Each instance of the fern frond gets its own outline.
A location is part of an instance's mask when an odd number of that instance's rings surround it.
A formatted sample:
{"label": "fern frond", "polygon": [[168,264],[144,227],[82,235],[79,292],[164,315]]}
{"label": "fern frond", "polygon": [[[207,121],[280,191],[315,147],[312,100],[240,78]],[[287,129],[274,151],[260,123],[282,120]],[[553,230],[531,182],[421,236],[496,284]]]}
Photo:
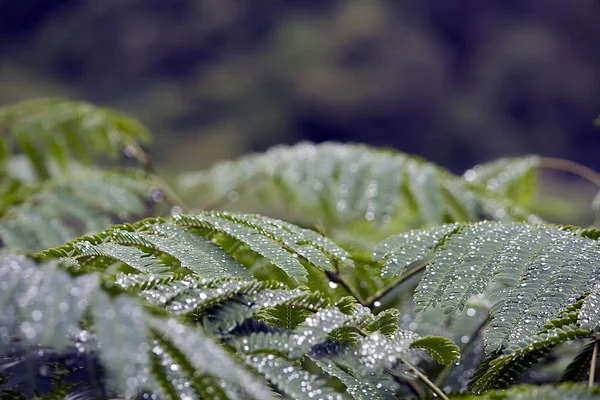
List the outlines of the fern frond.
{"label": "fern frond", "polygon": [[558,343],[583,337],[589,337],[590,331],[576,328],[574,330],[566,326],[562,329],[556,328],[548,331],[537,336],[529,337],[521,343],[510,346],[504,350],[502,355],[483,362],[475,373],[469,385],[469,389],[476,393],[480,393],[490,389],[507,387],[514,383],[524,370],[529,367],[539,359],[546,356]]}
{"label": "fern frond", "polygon": [[409,346],[412,348],[420,348],[425,350],[439,363],[445,365],[449,365],[460,360],[460,348],[451,340],[444,337],[429,335],[416,340]]}
{"label": "fern frond", "polygon": [[453,399],[470,400],[566,400],[596,400],[600,399],[600,391],[597,387],[589,388],[581,384],[572,384],[551,385],[544,385],[540,386],[532,385],[521,385],[512,387],[506,390],[489,391],[481,395],[471,395],[465,394],[450,397]]}
{"label": "fern frond", "polygon": [[377,245],[374,251],[373,256],[374,261],[384,262],[384,266],[381,274],[386,278],[402,274],[410,263],[425,259],[444,238],[458,228],[460,225],[445,225],[439,228],[423,230],[415,230],[399,235],[392,236],[386,240]]}
{"label": "fern frond", "polygon": [[487,188],[488,190],[501,196],[510,198],[518,204],[527,204],[531,199],[534,193],[535,183],[537,171],[541,164],[541,159],[536,156],[528,156],[517,158],[504,158],[496,160],[486,164],[478,165],[465,172],[464,177],[468,182],[477,186]]}
{"label": "fern frond", "polygon": [[321,360],[315,360],[316,364],[326,373],[340,380],[346,386],[346,390],[355,400],[392,400],[397,399],[394,388],[394,382],[388,377],[382,377],[376,374],[372,374],[372,376],[355,376],[349,371],[344,370],[332,362]]}
{"label": "fern frond", "polygon": [[14,250],[35,251],[58,246],[83,234],[100,231],[116,221],[143,215],[151,198],[152,182],[130,174],[89,169],[78,169],[24,190],[16,204],[0,210],[0,237],[4,246]]}
{"label": "fern frond", "polygon": [[[145,258],[134,256],[138,260],[129,265],[145,273],[156,273],[161,271],[148,270],[148,266],[162,264],[171,267],[181,266],[205,279],[212,279],[218,277],[231,277],[248,276],[246,271],[241,265],[233,263],[227,251],[221,247],[232,243],[220,241],[224,237],[233,240],[236,248],[233,252],[234,258],[240,247],[245,247],[255,255],[249,263],[254,264],[258,258],[264,258],[296,281],[306,281],[308,274],[304,262],[320,270],[330,270],[334,263],[351,266],[351,261],[347,252],[316,232],[302,229],[278,220],[252,215],[208,212],[196,215],[175,215],[168,220],[154,219],[143,221],[134,225],[122,225],[109,229],[89,240],[79,240],[52,251],[62,254],[70,254],[74,251],[86,256],[100,255],[123,262],[124,260],[108,253],[105,249],[119,249],[122,254],[128,247],[131,252],[146,251]],[[95,264],[99,261],[93,257],[79,260],[80,265]],[[169,255],[167,259],[159,255]]]}
{"label": "fern frond", "polygon": [[505,197],[488,191],[485,187],[470,183],[440,168],[399,152],[380,150],[358,145],[300,143],[294,146],[277,146],[262,154],[249,155],[237,161],[220,163],[210,170],[185,176],[181,184],[197,196],[205,197],[203,206],[218,206],[229,198],[236,200],[242,208],[255,211],[282,212],[294,221],[305,224],[321,223],[331,231],[344,226],[347,235],[353,224],[365,222],[371,225],[394,227],[396,231],[409,226],[431,227],[449,221],[479,220],[481,213],[492,219],[526,219],[532,216]]}
{"label": "fern frond", "polygon": [[[116,156],[124,147],[135,145],[139,142],[147,142],[150,138],[148,131],[136,120],[116,111],[99,107],[83,102],[75,102],[59,99],[36,99],[0,108],[0,146],[7,154],[13,149],[17,149],[28,157],[38,176],[43,181],[51,176],[51,162],[58,164],[63,170],[67,170],[71,159],[89,163],[93,157],[99,155]],[[0,171],[7,159],[0,156]]]}
{"label": "fern frond", "polygon": [[292,398],[300,400],[309,400],[316,398],[331,400],[341,400],[343,396],[325,385],[323,381],[319,379],[314,375],[300,368],[294,363],[285,359],[268,355],[248,355],[245,359],[246,363],[256,369],[259,373],[263,375],[280,390]]}
{"label": "fern frond", "polygon": [[578,318],[578,323],[581,324],[582,328],[591,330],[592,331],[596,329],[600,326],[600,284],[596,284],[593,288],[591,292],[586,297],[582,305]]}
{"label": "fern frond", "polygon": [[[0,253],[0,280],[4,288],[2,298],[7,312],[3,314],[0,348],[3,355],[16,338],[26,348],[49,346],[58,350],[67,346],[74,333],[81,332],[80,325],[85,319],[93,338],[92,349],[83,348],[82,351],[97,351],[108,376],[106,383],[109,392],[115,391],[129,397],[144,389],[154,391],[169,393],[179,392],[183,387],[177,388],[170,385],[164,387],[156,386],[166,381],[165,376],[159,374],[159,379],[154,379],[152,373],[159,373],[160,358],[167,354],[173,362],[168,367],[173,371],[182,371],[187,381],[198,391],[206,389],[198,378],[200,372],[241,387],[248,396],[258,399],[270,398],[270,391],[257,380],[216,343],[202,335],[198,330],[173,319],[153,315],[131,296],[121,295],[111,298],[100,285],[100,279],[95,275],[84,275],[73,277],[52,263],[39,267],[23,257]],[[212,391],[221,391],[220,386],[215,386]],[[21,287],[26,287],[25,291],[16,291]],[[56,289],[64,292],[57,294]]]}
{"label": "fern frond", "polygon": [[[512,343],[517,343],[541,331],[546,323],[559,316],[561,311],[591,290],[595,286],[600,266],[600,248],[596,241],[579,236],[576,231],[550,226],[513,223],[483,222],[456,226],[435,249],[434,258],[427,268],[414,296],[418,311],[423,311],[432,306],[441,305],[447,314],[463,308],[472,295],[481,293],[492,283],[490,295],[492,321],[485,338],[486,349],[488,353]],[[399,249],[411,246],[412,235],[401,235],[387,241]],[[384,260],[393,259],[395,249],[389,248],[387,253],[380,256]],[[423,252],[431,249],[431,240],[423,242]],[[418,260],[422,253],[414,252]],[[432,236],[439,234],[437,229],[432,232]],[[407,263],[417,259],[405,259]]]}

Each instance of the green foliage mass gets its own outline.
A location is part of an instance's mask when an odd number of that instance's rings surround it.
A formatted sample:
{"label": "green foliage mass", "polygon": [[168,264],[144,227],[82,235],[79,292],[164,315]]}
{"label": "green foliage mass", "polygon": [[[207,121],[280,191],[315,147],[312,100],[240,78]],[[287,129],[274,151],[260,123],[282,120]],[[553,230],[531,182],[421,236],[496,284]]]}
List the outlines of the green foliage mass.
{"label": "green foliage mass", "polygon": [[[149,158],[135,141],[148,136],[139,124],[117,113],[85,104],[62,101],[33,101],[5,108],[2,120],[7,137],[1,173],[12,183],[2,187],[0,223],[0,392],[6,398],[33,398],[288,399],[387,399],[423,397],[497,399],[600,398],[593,384],[599,340],[600,251],[598,230],[546,224],[532,213],[536,200],[535,174],[542,164],[539,157],[500,160],[473,168],[461,177],[407,154],[355,145],[304,143],[242,158],[184,178],[190,190],[203,194],[204,210],[190,210],[167,184],[155,176]],[[83,165],[84,157],[67,142],[56,140],[66,131],[85,147],[90,137],[108,135],[111,145],[86,150],[86,156],[108,155],[107,150],[133,153],[138,165],[127,169]],[[36,145],[61,148],[41,157],[21,140],[43,131]],[[14,175],[15,162],[27,166],[28,176]],[[154,207],[161,200],[170,207],[170,214]],[[244,207],[270,214],[240,213]],[[560,379],[559,386],[543,385]]]}

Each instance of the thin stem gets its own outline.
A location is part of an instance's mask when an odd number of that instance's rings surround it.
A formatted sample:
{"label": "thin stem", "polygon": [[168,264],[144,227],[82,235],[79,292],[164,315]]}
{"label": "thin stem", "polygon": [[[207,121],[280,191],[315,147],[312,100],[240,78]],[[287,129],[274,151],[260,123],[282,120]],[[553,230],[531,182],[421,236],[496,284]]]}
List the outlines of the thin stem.
{"label": "thin stem", "polygon": [[414,275],[422,271],[426,267],[430,260],[424,260],[423,262],[406,272],[395,282],[393,284],[379,290],[374,295],[367,298],[364,305],[370,308],[374,308],[374,304],[389,293],[397,288],[401,284],[408,279]]}
{"label": "thin stem", "polygon": [[568,172],[581,177],[585,179],[599,187],[600,187],[600,174],[592,169],[581,164],[572,161],[559,158],[547,157],[541,157],[540,168],[551,169]]}
{"label": "thin stem", "polygon": [[228,204],[232,202],[229,196],[230,193],[235,192],[243,194],[250,186],[254,182],[263,177],[263,174],[258,174],[238,184],[232,189],[219,198],[212,202],[204,206],[203,209],[208,210],[218,210],[224,207]]}
{"label": "thin stem", "polygon": [[155,168],[149,155],[137,143],[129,145],[129,149],[134,158],[140,162],[146,172],[159,187],[163,194],[165,199],[169,204],[171,206],[177,206],[181,208],[183,212],[188,213],[190,212],[188,208],[180,197],[178,197],[165,181],[161,179]]}
{"label": "thin stem", "polygon": [[352,296],[357,300],[360,305],[366,306],[364,301],[359,293],[340,275],[339,266],[336,260],[334,264],[335,270],[325,271],[327,278],[332,282],[339,284]]}
{"label": "thin stem", "polygon": [[437,386],[432,382],[414,366],[410,363],[401,357],[398,357],[400,361],[410,368],[425,385],[426,385],[441,399],[445,400],[449,400],[445,393]]}
{"label": "thin stem", "polygon": [[595,378],[596,362],[597,362],[598,350],[600,340],[600,336],[596,335],[590,366],[590,369],[588,383],[588,387],[591,388],[593,387]]}

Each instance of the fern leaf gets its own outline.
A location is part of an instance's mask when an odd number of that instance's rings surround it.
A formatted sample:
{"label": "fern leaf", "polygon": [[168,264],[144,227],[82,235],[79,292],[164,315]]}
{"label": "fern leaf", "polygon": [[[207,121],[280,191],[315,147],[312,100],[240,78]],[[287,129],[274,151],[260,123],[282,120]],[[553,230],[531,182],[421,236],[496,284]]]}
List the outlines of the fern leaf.
{"label": "fern leaf", "polygon": [[439,363],[445,365],[449,365],[460,360],[460,349],[452,340],[444,337],[428,335],[422,338],[418,339],[411,343],[410,348],[420,348],[425,350]]}
{"label": "fern leaf", "polygon": [[373,255],[374,261],[384,261],[385,263],[381,274],[386,278],[399,275],[403,273],[408,265],[424,258],[430,254],[433,250],[443,239],[448,234],[457,229],[458,225],[445,225],[441,227],[427,230],[417,230],[402,234],[393,236],[377,245]]}
{"label": "fern leaf", "polygon": [[104,229],[117,219],[124,220],[136,215],[142,215],[148,207],[144,204],[150,199],[152,182],[122,173],[108,171],[104,172],[87,169],[81,169],[76,172],[65,174],[28,189],[20,195],[16,204],[0,210],[0,237],[6,247],[14,250],[35,251],[58,246],[80,235]]}
{"label": "fern leaf", "polygon": [[[541,331],[544,325],[558,316],[563,309],[591,290],[595,285],[600,257],[600,249],[594,240],[578,236],[576,231],[549,226],[487,222],[482,222],[462,226],[452,231],[435,250],[434,259],[428,266],[415,294],[416,311],[423,311],[432,306],[441,305],[447,314],[463,308],[472,296],[483,292],[491,281],[492,286],[490,296],[492,321],[485,338],[487,352],[493,352],[511,343],[516,343]],[[395,249],[411,245],[411,235],[407,235],[408,244],[403,245],[402,236],[388,240],[394,242]],[[428,250],[432,244],[424,242],[423,251]],[[438,228],[431,235],[438,234]],[[387,253],[380,258],[388,258]]]}
{"label": "fern leaf", "polygon": [[[346,387],[346,391],[356,400],[392,400],[397,398],[393,389],[393,387],[388,386],[379,381],[374,382],[361,376],[357,377],[354,376],[350,373],[345,371],[332,362],[327,362],[319,360],[315,360],[316,364],[326,373],[339,379]],[[389,384],[391,382],[385,382]]]}
{"label": "fern leaf", "polygon": [[592,331],[596,329],[600,324],[600,284],[597,284],[593,289],[591,293],[587,295],[584,301],[580,312],[578,321],[581,325],[583,329],[587,329]]}
{"label": "fern leaf", "polygon": [[206,241],[201,241],[181,227],[171,224],[152,225],[152,233],[138,232],[130,232],[118,229],[111,231],[112,240],[117,243],[141,246],[149,250],[166,254],[179,261],[181,266],[208,279],[216,279],[226,277],[235,277],[246,278],[250,276],[247,271],[221,250],[216,244]]}
{"label": "fern leaf", "polygon": [[528,156],[519,158],[507,158],[499,159],[489,163],[477,166],[465,172],[464,177],[467,181],[478,186],[482,186],[494,193],[509,197],[519,204],[527,204],[531,199],[535,185],[536,173],[537,169],[540,165],[540,158],[536,156]]}
{"label": "fern leaf", "polygon": [[314,398],[319,398],[329,400],[342,400],[342,395],[325,386],[323,382],[315,376],[301,369],[292,362],[281,358],[265,355],[250,355],[245,358],[246,363],[256,369],[259,373],[263,375],[280,390],[292,398],[299,400],[310,400]]}
{"label": "fern leaf", "polygon": [[[201,278],[231,277],[248,276],[240,265],[234,264],[227,251],[214,245],[224,246],[215,235],[224,235],[235,240],[236,246],[246,246],[255,254],[261,256],[294,278],[304,282],[308,274],[303,262],[321,270],[327,270],[335,263],[352,265],[347,252],[319,234],[264,217],[229,214],[225,213],[209,212],[195,216],[183,215],[175,215],[167,221],[157,219],[143,221],[135,225],[113,227],[96,236],[91,240],[79,240],[52,251],[67,254],[74,251],[89,256],[104,256],[123,262],[145,273],[161,273],[166,262],[168,267],[185,266],[197,273],[204,272]],[[90,263],[98,263],[96,258],[80,259],[79,264],[84,266]],[[175,246],[165,246],[166,242],[162,240],[165,236],[179,244]],[[153,253],[169,255],[170,260],[159,259]],[[217,268],[210,270],[209,265],[214,262]],[[144,253],[135,247],[145,248],[148,253]],[[251,263],[256,262],[256,256]]]}
{"label": "fern leaf", "polygon": [[[112,300],[100,286],[96,275],[84,275],[70,279],[69,275],[50,263],[41,268],[22,257],[17,257],[1,253],[0,258],[0,270],[2,282],[13,282],[4,278],[14,275],[27,282],[28,288],[23,292],[6,292],[6,297],[12,298],[12,303],[20,306],[19,310],[13,310],[11,320],[3,320],[2,352],[14,339],[31,348],[42,345],[58,348],[65,347],[65,341],[72,337],[72,332],[77,332],[88,309],[91,321],[85,321],[90,328],[94,344],[90,349],[82,346],[81,351],[97,351],[108,376],[107,384],[110,389],[129,397],[143,390],[163,390],[155,387],[156,382],[165,382],[165,376],[154,379],[151,374],[160,372],[156,365],[156,357],[151,355],[157,340],[176,362],[169,365],[170,370],[177,370],[183,363],[192,367],[184,371],[186,379],[199,386],[194,389],[201,392],[207,388],[197,377],[198,372],[205,373],[212,377],[242,387],[245,393],[252,398],[270,398],[270,392],[224,350],[197,331],[174,320],[153,316],[133,298],[121,295]],[[216,384],[212,391],[221,391],[220,385]],[[167,384],[166,391],[171,393],[173,388]],[[55,293],[57,289],[63,290],[67,297],[60,292]]]}
{"label": "fern leaf", "polygon": [[469,389],[476,393],[480,393],[490,389],[507,387],[516,381],[525,369],[529,367],[539,359],[547,355],[553,347],[557,344],[565,341],[583,337],[589,337],[590,333],[588,330],[578,329],[572,329],[566,326],[562,329],[556,328],[548,331],[537,336],[530,337],[518,344],[512,345],[504,350],[504,354],[498,357],[493,357],[482,363],[469,384]]}
{"label": "fern leaf", "polygon": [[474,400],[568,400],[595,400],[600,399],[600,390],[596,387],[592,388],[588,388],[584,385],[578,384],[561,384],[559,385],[544,385],[540,386],[532,385],[521,385],[512,387],[506,390],[500,390],[490,391],[481,395],[464,395],[452,396],[451,399]]}
{"label": "fern leaf", "polygon": [[219,205],[229,197],[235,199],[242,209],[284,214],[293,220],[303,224],[321,223],[335,235],[337,228],[344,227],[347,234],[353,225],[366,222],[372,231],[387,226],[397,230],[408,226],[431,227],[449,220],[478,220],[481,212],[493,219],[526,219],[532,216],[506,197],[458,177],[436,166],[398,152],[374,149],[358,145],[300,143],[294,146],[278,146],[262,154],[249,155],[237,161],[220,163],[210,170],[184,176],[181,184],[195,196],[204,199],[202,206]]}
{"label": "fern leaf", "polygon": [[0,147],[7,149],[16,146],[29,158],[39,178],[46,179],[50,178],[51,161],[54,161],[66,171],[70,158],[83,162],[88,162],[96,155],[115,155],[126,146],[134,145],[138,142],[147,142],[150,138],[148,131],[139,123],[130,117],[112,110],[94,106],[84,102],[75,102],[59,99],[36,99],[0,108],[0,124],[3,128]]}
{"label": "fern leaf", "polygon": [[[298,228],[279,220],[269,219],[255,215],[239,215],[224,213],[209,212],[197,216],[175,215],[174,221],[178,226],[205,228],[222,233],[248,246],[251,250],[264,257],[291,277],[302,282],[307,282],[307,272],[298,259],[299,255],[321,270],[328,270],[332,267],[330,257],[343,264],[348,262],[349,254],[322,236],[310,231]],[[304,239],[298,240],[299,236]]]}

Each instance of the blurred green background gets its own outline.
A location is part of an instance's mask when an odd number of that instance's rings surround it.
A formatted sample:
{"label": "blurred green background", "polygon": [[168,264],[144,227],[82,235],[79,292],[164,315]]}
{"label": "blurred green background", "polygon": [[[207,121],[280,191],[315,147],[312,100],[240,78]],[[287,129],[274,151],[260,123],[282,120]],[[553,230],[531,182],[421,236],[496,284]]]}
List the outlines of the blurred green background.
{"label": "blurred green background", "polygon": [[600,170],[598,155],[600,131],[592,123],[600,111],[600,2],[596,0],[338,0],[0,0],[0,104],[41,96],[60,96],[89,100],[130,112],[150,128],[156,137],[152,151],[158,165],[175,172],[203,168],[217,160],[264,149],[276,143],[292,143],[303,139],[352,141],[392,147],[420,155],[457,172],[495,157],[531,153],[568,158]]}

